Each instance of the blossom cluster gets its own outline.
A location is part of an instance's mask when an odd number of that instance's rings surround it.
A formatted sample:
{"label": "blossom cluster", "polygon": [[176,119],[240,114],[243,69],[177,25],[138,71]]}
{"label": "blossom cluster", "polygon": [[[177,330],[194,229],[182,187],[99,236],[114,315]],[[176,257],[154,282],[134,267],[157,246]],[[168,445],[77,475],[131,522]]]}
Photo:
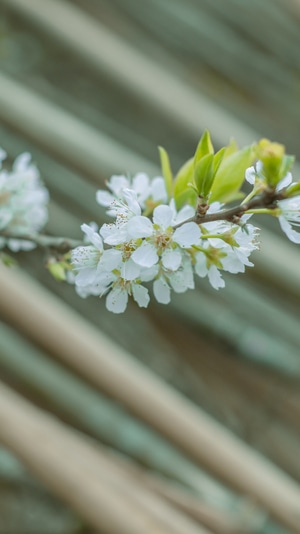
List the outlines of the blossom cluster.
{"label": "blossom cluster", "polygon": [[[282,230],[291,241],[297,244],[300,244],[300,233],[293,229],[292,225],[300,226],[300,196],[294,196],[292,197],[277,201],[277,207],[276,212],[274,209],[274,214],[278,217],[279,223]],[[258,182],[264,183],[263,166],[262,162],[258,160],[255,166],[251,166],[246,170],[245,177],[246,181],[255,187],[255,183]],[[290,186],[296,185],[293,182],[292,173],[288,172],[276,185],[276,192],[279,192]]]}
{"label": "blossom cluster", "polygon": [[[195,287],[195,276],[206,277],[215,289],[223,288],[225,284],[221,272],[240,273],[245,271],[245,266],[253,266],[248,257],[257,247],[257,228],[248,222],[251,215],[244,215],[239,224],[218,220],[199,225],[194,221],[195,207],[187,204],[177,211],[173,198],[169,200],[163,177],[157,177],[151,180],[143,173],[139,173],[131,180],[124,176],[113,176],[107,184],[109,191],[98,191],[96,196],[98,203],[108,209],[108,214],[115,219],[112,223],[103,225],[99,231],[92,225],[83,224],[82,228],[87,244],[72,250],[71,260],[75,273],[74,281],[78,294],[83,297],[90,295],[106,296],[106,306],[109,311],[120,314],[126,310],[129,295],[135,300],[140,307],[147,307],[150,299],[148,288],[144,284],[153,281],[153,295],[159,303],[168,304],[171,298],[171,291],[182,293]],[[222,207],[221,203],[215,202],[210,205],[208,213],[218,212]]]}
{"label": "blossom cluster", "polygon": [[[160,304],[170,303],[172,291],[181,293],[194,288],[196,277],[206,278],[214,289],[225,287],[223,272],[242,273],[247,266],[254,266],[249,257],[258,246],[258,228],[249,222],[253,214],[266,214],[277,217],[282,230],[292,242],[300,244],[300,232],[296,231],[300,223],[300,182],[293,182],[290,170],[294,160],[293,156],[286,154],[284,146],[264,139],[239,151],[234,142],[216,152],[212,144],[209,132],[204,131],[193,157],[185,163],[174,178],[166,151],[160,147],[162,175],[151,179],[143,171],[130,178],[122,175],[112,176],[107,184],[107,190],[99,190],[96,194],[97,203],[106,209],[112,222],[103,224],[99,229],[95,223],[81,225],[84,236],[83,242],[39,235],[48,218],[47,205],[49,195],[29,154],[25,153],[16,158],[10,171],[1,167],[7,153],[0,149],[0,248],[7,247],[13,251],[30,250],[36,246],[51,246],[51,256],[47,264],[49,271],[59,280],[67,280],[72,283],[80,296],[105,296],[107,309],[115,313],[124,313],[130,296],[141,307],[147,307],[150,300],[149,290]],[[245,180],[253,187],[246,197],[241,189]]]}
{"label": "blossom cluster", "polygon": [[10,171],[1,168],[3,160],[7,157],[5,151],[0,148],[0,232],[3,234],[16,235],[16,238],[0,236],[0,248],[7,246],[11,251],[30,250],[36,247],[34,242],[26,239],[26,236],[40,231],[47,221],[48,216],[47,203],[49,199],[48,191],[41,182],[37,167],[31,161],[31,155],[28,153],[23,153],[16,158]]}

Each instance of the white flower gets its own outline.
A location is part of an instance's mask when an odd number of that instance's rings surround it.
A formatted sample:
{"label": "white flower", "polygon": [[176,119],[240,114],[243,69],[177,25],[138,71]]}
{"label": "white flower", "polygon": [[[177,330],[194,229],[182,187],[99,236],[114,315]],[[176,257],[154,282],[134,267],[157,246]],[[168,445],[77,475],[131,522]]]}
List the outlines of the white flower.
{"label": "white flower", "polygon": [[116,222],[112,224],[103,224],[100,230],[100,233],[103,238],[105,243],[111,245],[116,245],[124,243],[127,239],[127,222],[132,218],[141,215],[141,209],[137,199],[136,193],[132,190],[124,189],[122,193],[123,195],[122,199],[114,201],[113,210],[116,217]]}
{"label": "white flower", "polygon": [[116,175],[112,176],[107,184],[107,186],[110,192],[103,190],[98,190],[96,194],[97,202],[101,205],[109,208],[107,213],[112,216],[115,216],[115,202],[118,200],[123,198],[124,190],[129,189],[133,190],[135,192],[137,200],[142,209],[145,209],[150,202],[155,204],[167,202],[168,198],[164,180],[162,177],[156,177],[150,180],[146,173],[140,172],[135,175],[132,180],[122,175]]}
{"label": "white flower", "polygon": [[295,243],[300,244],[300,233],[293,229],[291,225],[300,226],[300,196],[285,199],[278,202],[278,206],[281,211],[281,215],[278,216],[280,226],[283,231],[291,241]]}
{"label": "white flower", "polygon": [[190,289],[194,289],[194,278],[192,265],[190,256],[186,253],[184,253],[182,264],[177,271],[168,271],[161,267],[159,275],[153,283],[153,292],[157,301],[162,304],[168,304],[171,299],[171,288],[177,293],[182,293]]}
{"label": "white flower", "polygon": [[217,289],[225,287],[225,283],[216,265],[210,263],[207,258],[206,254],[200,251],[195,255],[196,262],[195,265],[195,271],[198,276],[202,278],[208,276],[209,281],[213,288]]}
{"label": "white flower", "polygon": [[116,314],[123,313],[126,309],[128,301],[128,295],[132,295],[133,298],[137,304],[141,307],[147,307],[150,300],[147,288],[146,288],[139,283],[124,281],[123,279],[119,279],[114,285],[112,289],[108,294],[106,300],[106,306],[108,310]]}
{"label": "white flower", "polygon": [[[0,175],[0,229],[9,232],[20,235],[20,236],[40,231],[47,221],[48,216],[47,205],[49,198],[48,190],[41,184],[39,173],[35,165],[31,163],[31,156],[27,152],[17,157],[10,172],[6,170],[1,170]],[[6,245],[14,251],[22,249],[29,250],[35,247],[34,243],[30,241],[16,238],[14,239],[5,239],[0,237],[0,248]],[[1,162],[7,156],[1,148],[0,153],[0,158]]]}
{"label": "white flower", "polygon": [[[258,160],[255,165],[250,167],[246,169],[245,174],[245,179],[249,184],[254,185],[256,181],[264,182],[265,179],[262,173],[263,165],[262,161]],[[288,186],[292,183],[292,175],[289,171],[278,183],[276,187],[276,191],[279,191]]]}
{"label": "white flower", "polygon": [[71,262],[75,271],[77,271],[74,280],[75,285],[81,287],[90,286],[95,279],[99,262],[103,253],[103,242],[101,236],[95,231],[93,227],[86,224],[82,224],[81,228],[90,244],[89,245],[77,247],[71,251]]}
{"label": "white flower", "polygon": [[144,238],[144,240],[141,244],[132,254],[132,260],[139,265],[146,267],[151,267],[157,263],[160,258],[163,267],[168,270],[175,271],[179,268],[182,262],[182,249],[189,248],[199,241],[200,235],[200,230],[197,224],[193,222],[186,223],[174,230],[172,226],[174,223],[174,212],[171,207],[164,205],[160,205],[154,209],[153,216],[153,223],[147,218],[143,216],[135,217],[128,222],[127,227],[127,233],[129,238],[135,240],[135,239]]}

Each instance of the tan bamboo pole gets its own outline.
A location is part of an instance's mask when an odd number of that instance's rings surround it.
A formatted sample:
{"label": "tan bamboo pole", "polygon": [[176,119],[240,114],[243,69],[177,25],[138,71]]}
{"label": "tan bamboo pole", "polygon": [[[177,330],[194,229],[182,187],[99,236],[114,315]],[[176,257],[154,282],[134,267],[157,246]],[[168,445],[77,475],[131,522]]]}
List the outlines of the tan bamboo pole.
{"label": "tan bamboo pole", "polygon": [[[184,81],[179,73],[174,74],[158,65],[152,60],[143,56],[139,50],[130,45],[75,5],[58,0],[44,3],[37,0],[1,0],[0,3],[6,4],[9,9],[13,9],[39,28],[60,42],[97,71],[103,72],[117,83],[158,110],[161,115],[179,123],[182,128],[186,128],[198,138],[200,129],[208,128],[212,130],[214,139],[221,145],[235,132],[242,144],[252,143],[256,136],[252,129],[239,121],[199,91],[188,86]],[[84,39],[77,38],[84,34]]]}
{"label": "tan bamboo pole", "polygon": [[27,88],[1,71],[0,76],[0,117],[3,122],[13,126],[17,130],[33,140],[39,146],[44,147],[72,166],[91,176],[97,181],[103,185],[103,175],[110,173],[113,165],[115,172],[134,172],[140,169],[155,175],[157,168],[152,163],[99,130],[92,126],[87,124],[61,107],[35,92]]}
{"label": "tan bamboo pole", "polygon": [[253,506],[249,506],[249,514],[243,509],[247,507],[247,503],[241,501],[241,510],[238,506],[232,510],[225,508],[205,502],[200,498],[189,492],[182,489],[178,484],[174,485],[170,484],[164,477],[148,470],[143,469],[131,460],[116,452],[106,448],[101,449],[106,458],[117,464],[125,471],[164,498],[169,502],[203,525],[211,530],[216,534],[253,534],[253,525],[257,526],[264,522],[265,514]]}
{"label": "tan bamboo pole", "polygon": [[66,502],[72,506],[94,527],[115,534],[146,534],[154,532],[158,534],[209,534],[208,530],[193,521],[137,482],[101,454],[101,449],[96,449],[80,435],[64,426],[52,417],[38,409],[7,386],[0,382],[0,441],[11,450],[51,489]]}
{"label": "tan bamboo pole", "polygon": [[20,272],[0,266],[0,313],[39,343],[47,348],[101,389],[120,401],[132,412],[162,433],[194,459],[239,491],[251,497],[270,512],[276,518],[296,533],[300,534],[300,488],[294,481],[273,465],[235,437],[228,431],[154,375],[85,321],[51,294]]}

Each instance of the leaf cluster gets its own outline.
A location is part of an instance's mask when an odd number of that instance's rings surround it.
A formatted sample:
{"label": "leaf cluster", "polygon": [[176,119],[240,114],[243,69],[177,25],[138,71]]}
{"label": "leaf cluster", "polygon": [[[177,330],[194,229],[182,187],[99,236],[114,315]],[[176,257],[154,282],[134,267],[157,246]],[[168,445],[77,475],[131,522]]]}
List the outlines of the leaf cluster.
{"label": "leaf cluster", "polygon": [[211,139],[210,133],[206,130],[203,134],[199,142],[193,157],[186,162],[179,170],[174,179],[173,177],[167,152],[161,147],[160,152],[162,171],[165,181],[167,190],[170,197],[174,197],[178,210],[185,204],[190,204],[194,206],[198,203],[203,204],[207,204],[217,201],[223,203],[227,203],[244,197],[240,190],[244,181],[245,171],[254,161],[256,155],[253,144],[244,148],[239,150],[234,140],[233,140],[226,146],[215,152]]}

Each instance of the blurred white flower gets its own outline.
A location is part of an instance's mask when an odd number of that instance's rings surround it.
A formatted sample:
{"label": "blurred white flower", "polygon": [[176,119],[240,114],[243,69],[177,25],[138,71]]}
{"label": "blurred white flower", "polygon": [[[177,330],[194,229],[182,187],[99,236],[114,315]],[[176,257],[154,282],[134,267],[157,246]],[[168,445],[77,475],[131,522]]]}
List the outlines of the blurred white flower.
{"label": "blurred white flower", "polygon": [[123,198],[124,191],[129,189],[134,191],[137,200],[142,210],[148,207],[149,204],[154,205],[167,202],[168,198],[164,180],[161,176],[156,177],[151,180],[146,173],[140,172],[135,175],[132,179],[128,178],[123,175],[113,175],[107,183],[109,191],[103,190],[98,190],[96,194],[96,199],[99,204],[110,209],[108,209],[107,213],[112,216],[116,216],[115,206],[117,201]]}
{"label": "blurred white flower", "polygon": [[[12,167],[12,171],[0,170],[0,229],[20,236],[20,238],[8,239],[4,237],[0,237],[0,247],[8,246],[12,251],[25,250],[29,250],[35,247],[34,243],[25,239],[21,239],[22,235],[39,232],[47,221],[48,215],[47,204],[49,200],[49,195],[48,191],[41,182],[39,173],[36,167],[31,161],[31,155],[27,152],[17,157]],[[6,155],[4,151],[0,149],[0,160],[2,161]]]}

